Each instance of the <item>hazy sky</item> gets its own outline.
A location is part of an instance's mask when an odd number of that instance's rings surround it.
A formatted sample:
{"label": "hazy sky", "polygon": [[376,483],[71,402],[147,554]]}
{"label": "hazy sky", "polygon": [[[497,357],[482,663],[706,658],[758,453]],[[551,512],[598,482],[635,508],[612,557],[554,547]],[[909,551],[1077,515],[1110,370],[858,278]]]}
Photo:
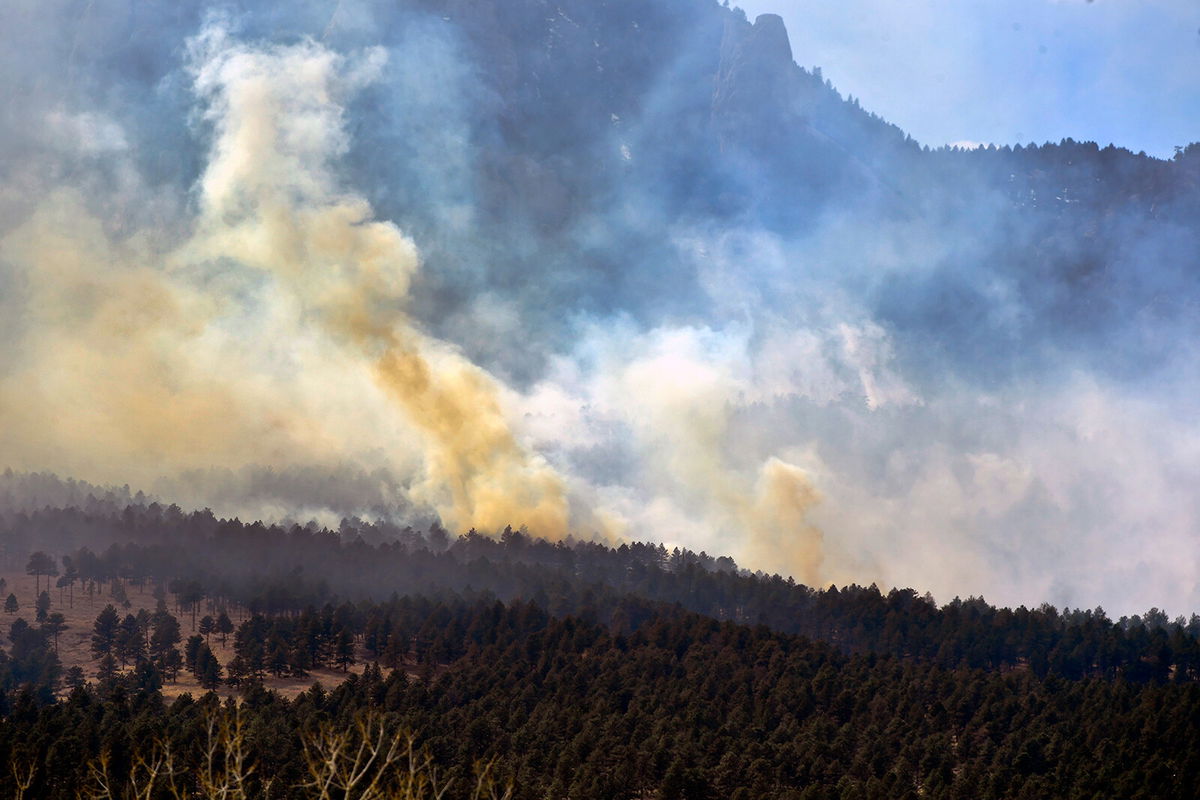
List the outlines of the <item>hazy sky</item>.
{"label": "hazy sky", "polygon": [[1056,141],[1065,137],[1114,143],[1164,158],[1173,155],[1174,146],[1200,140],[1200,3],[1195,0],[853,0],[831,3],[802,0],[745,0],[739,4],[751,19],[761,13],[779,13],[786,21],[796,62],[805,67],[818,66],[842,93],[859,97],[864,107],[879,114],[930,146],[963,141],[1006,143]]}

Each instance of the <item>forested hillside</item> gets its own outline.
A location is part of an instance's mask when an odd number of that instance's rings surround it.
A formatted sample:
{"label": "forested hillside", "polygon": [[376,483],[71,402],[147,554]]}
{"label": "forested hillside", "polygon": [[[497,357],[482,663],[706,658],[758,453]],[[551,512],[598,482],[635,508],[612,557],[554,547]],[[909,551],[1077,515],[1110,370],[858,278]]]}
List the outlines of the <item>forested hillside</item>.
{"label": "forested hillside", "polygon": [[0,516],[0,556],[11,570],[24,569],[29,553],[38,548],[67,557],[79,583],[102,595],[121,582],[190,588],[193,604],[205,599],[270,614],[292,614],[331,602],[381,600],[393,594],[485,593],[503,601],[530,600],[554,614],[582,614],[624,630],[633,630],[662,609],[675,606],[720,620],[756,625],[830,642],[846,652],[870,652],[925,658],[948,667],[1028,667],[1039,675],[1122,677],[1134,681],[1200,679],[1200,615],[1171,619],[1161,610],[1113,621],[1101,609],[995,608],[981,598],[955,599],[942,605],[914,590],[852,586],[815,589],[778,576],[743,571],[729,558],[632,542],[613,547],[590,542],[549,543],[508,528],[497,540],[470,531],[454,537],[435,524],[427,533],[385,524],[345,521],[337,533],[314,526],[285,528],[218,519],[208,512],[183,513],[176,507],[127,505],[121,510],[97,500],[90,509],[49,509]]}
{"label": "forested hillside", "polygon": [[[355,746],[356,719],[384,745],[407,730],[424,769],[436,766],[451,798],[470,797],[483,764],[499,795],[507,787],[513,797],[644,798],[804,797],[937,798],[1081,797],[1106,796],[1189,798],[1200,773],[1200,760],[1190,742],[1200,733],[1200,686],[1035,676],[1031,670],[947,669],[920,659],[844,654],[820,642],[675,611],[659,611],[630,634],[575,616],[553,618],[535,604],[401,599],[334,614],[365,621],[365,645],[375,656],[413,658],[412,671],[371,669],[333,688],[315,688],[290,702],[259,689],[252,671],[239,674],[240,707],[185,696],[164,707],[159,678],[149,661],[124,676],[110,676],[55,703],[38,698],[38,686],[8,681],[0,745],[12,764],[8,792],[23,776],[29,796],[74,798],[103,771],[112,785],[153,783],[152,765],[164,797],[171,782],[207,798],[213,751],[238,755],[217,768],[222,780],[234,773],[245,796],[265,796],[265,782],[290,797],[322,797],[309,783],[330,729]],[[387,767],[383,760],[362,770],[371,779],[382,768],[380,797],[434,796],[394,788],[408,762]],[[260,627],[275,640],[298,628],[296,620],[255,617],[242,628]],[[174,774],[169,782],[162,764],[168,753]],[[236,720],[237,749],[228,728]]]}
{"label": "forested hillside", "polygon": [[[1190,745],[1200,731],[1200,618],[1170,620],[1159,610],[1113,622],[1101,611],[996,608],[977,598],[939,604],[911,589],[817,588],[740,569],[732,560],[647,544],[548,543],[509,529],[498,539],[345,520],[340,530],[248,524],[156,504],[125,503],[124,491],[99,499],[88,490],[82,507],[8,511],[0,519],[0,570],[28,572],[49,588],[38,601],[38,622],[13,621],[0,662],[0,753],[13,768],[0,782],[12,796],[76,798],[101,784],[154,787],[146,797],[217,797],[217,785],[238,775],[247,797],[271,796],[318,797],[322,749],[366,741],[400,748],[365,770],[384,797],[434,797],[402,784],[409,769],[440,780],[448,798],[648,798],[1187,797],[1200,777],[1200,759]],[[98,612],[90,631],[90,659],[69,667],[56,656],[67,597]],[[316,669],[325,685],[289,699],[262,688],[274,678],[305,679]],[[157,611],[126,615],[130,596],[157,598]],[[194,676],[196,693],[162,698],[182,675]],[[61,493],[70,488],[45,475],[37,480]],[[240,698],[237,706],[222,703],[212,690]],[[211,761],[236,751],[235,763]]]}

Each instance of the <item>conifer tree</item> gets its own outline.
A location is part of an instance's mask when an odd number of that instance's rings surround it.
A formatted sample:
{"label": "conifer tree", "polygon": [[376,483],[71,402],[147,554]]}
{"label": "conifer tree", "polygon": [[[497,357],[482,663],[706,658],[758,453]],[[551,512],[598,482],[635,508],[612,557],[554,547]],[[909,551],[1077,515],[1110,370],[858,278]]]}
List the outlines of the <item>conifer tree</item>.
{"label": "conifer tree", "polygon": [[274,635],[270,642],[267,657],[267,670],[276,677],[282,677],[290,671],[291,657],[285,640],[280,635]]}
{"label": "conifer tree", "polygon": [[211,615],[205,615],[200,619],[198,629],[200,634],[204,637],[206,642],[208,642],[210,634],[214,631],[215,625],[215,621]]}
{"label": "conifer tree", "polygon": [[58,641],[60,633],[69,627],[65,621],[65,616],[60,612],[54,612],[49,614],[44,622],[43,627],[53,638],[55,652],[58,653]]}
{"label": "conifer tree", "polygon": [[99,614],[94,624],[91,646],[93,657],[98,659],[112,654],[113,649],[120,625],[120,619],[114,606],[108,604]]}
{"label": "conifer tree", "polygon": [[137,618],[129,613],[119,625],[114,644],[114,654],[121,662],[123,667],[131,661],[139,665],[146,657],[146,640],[145,631]]}
{"label": "conifer tree", "polygon": [[63,574],[59,584],[60,586],[64,584],[68,587],[69,591],[68,607],[73,609],[73,591],[74,585],[79,577],[79,571],[70,556],[62,556]]}
{"label": "conifer tree", "polygon": [[37,597],[35,608],[35,617],[38,622],[44,622],[51,606],[51,599],[48,591],[43,590]]}
{"label": "conifer tree", "polygon": [[186,669],[194,673],[196,672],[200,648],[206,645],[202,637],[194,634],[188,638],[185,644],[183,658],[184,664]]}
{"label": "conifer tree", "polygon": [[97,678],[103,684],[109,683],[116,678],[119,673],[117,663],[111,652],[106,652],[101,659],[97,667]]}
{"label": "conifer tree", "polygon": [[202,688],[212,690],[219,687],[222,679],[220,664],[206,643],[201,645],[197,655],[195,675]]}
{"label": "conifer tree", "polygon": [[65,675],[64,680],[65,685],[72,689],[77,689],[83,687],[87,683],[84,671],[80,666],[76,665],[68,669]]}
{"label": "conifer tree", "polygon": [[226,643],[228,634],[233,633],[235,628],[232,621],[224,609],[222,609],[219,614],[213,630],[220,635],[222,646]]}
{"label": "conifer tree", "polygon": [[351,664],[355,663],[355,656],[354,639],[351,633],[346,629],[342,627],[336,635],[334,651],[334,663],[338,666],[342,668],[343,672],[347,672]]}
{"label": "conifer tree", "polygon": [[149,645],[150,657],[164,674],[173,677],[171,665],[181,663],[181,658],[176,646],[182,639],[180,627],[178,620],[166,610],[165,604],[160,600],[161,609],[154,614],[151,621],[152,630]]}
{"label": "conifer tree", "polygon": [[31,554],[26,567],[26,573],[35,576],[35,593],[40,591],[40,576],[45,575],[58,575],[57,562],[55,558],[42,551],[36,551]]}

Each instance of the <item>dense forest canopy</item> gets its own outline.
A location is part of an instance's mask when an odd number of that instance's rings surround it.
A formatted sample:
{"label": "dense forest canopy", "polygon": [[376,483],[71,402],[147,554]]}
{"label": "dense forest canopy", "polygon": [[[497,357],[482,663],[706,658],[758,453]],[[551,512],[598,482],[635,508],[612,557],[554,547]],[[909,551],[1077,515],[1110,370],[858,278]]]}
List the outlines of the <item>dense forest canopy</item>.
{"label": "dense forest canopy", "polygon": [[[363,745],[381,756],[362,770],[382,798],[430,797],[403,783],[416,773],[439,782],[449,797],[541,798],[894,797],[1188,796],[1200,771],[1193,741],[1200,714],[1200,616],[1171,622],[1159,611],[1113,623],[1102,610],[998,609],[975,597],[940,606],[913,591],[855,587],[814,590],[780,578],[740,571],[731,560],[649,545],[550,544],[509,529],[499,541],[472,533],[453,538],[436,526],[427,534],[347,521],[342,530],[248,524],[157,505],[116,507],[94,497],[89,508],[9,513],[0,527],[4,574],[32,541],[63,550],[31,552],[24,567],[33,577],[57,575],[98,613],[88,631],[91,662],[64,669],[58,655],[62,604],[43,591],[37,626],[15,618],[0,656],[0,750],[12,766],[0,782],[12,796],[79,798],[101,786],[141,788],[154,797],[217,797],[235,783],[245,797],[320,797],[320,779],[342,780],[357,769],[334,754]],[[286,698],[262,686],[271,677],[306,677],[315,669],[341,670],[347,679]],[[123,615],[119,608],[152,587],[158,610]],[[186,671],[208,695],[163,693]],[[221,663],[212,651],[228,638],[233,656]],[[238,693],[224,705],[213,690]]]}
{"label": "dense forest canopy", "polygon": [[[440,786],[451,797],[541,798],[896,797],[1187,796],[1200,771],[1192,742],[1200,715],[1200,615],[1171,619],[1159,609],[1112,621],[1102,609],[998,608],[975,596],[942,604],[913,590],[849,586],[820,589],[740,567],[732,559],[644,543],[548,542],[509,527],[497,538],[346,518],[339,527],[250,524],[160,503],[126,488],[109,490],[52,476],[9,473],[0,518],[0,572],[12,582],[0,668],[0,753],[12,766],[0,783],[10,795],[76,799],[97,791],[150,791],[149,797],[221,797],[235,784],[245,797],[321,797],[320,781],[378,781],[365,797],[418,798]],[[317,677],[326,685],[284,696],[265,685]],[[364,772],[336,755],[349,746],[378,754]],[[84,646],[85,660],[65,645],[72,636]],[[16,586],[22,572],[34,579],[33,587]],[[186,677],[192,692],[173,689]]]}

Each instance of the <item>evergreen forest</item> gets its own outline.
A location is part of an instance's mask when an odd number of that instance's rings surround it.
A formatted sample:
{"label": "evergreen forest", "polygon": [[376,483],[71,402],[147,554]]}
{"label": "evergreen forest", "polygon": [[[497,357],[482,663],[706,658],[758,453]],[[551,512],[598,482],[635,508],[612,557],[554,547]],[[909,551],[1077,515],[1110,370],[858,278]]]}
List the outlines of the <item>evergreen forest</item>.
{"label": "evergreen forest", "polygon": [[[1200,617],[1170,619],[1160,610],[1112,621],[1102,609],[997,608],[977,597],[940,604],[912,589],[848,586],[817,589],[740,568],[730,559],[648,544],[549,543],[508,528],[500,538],[345,521],[340,529],[269,526],[93,495],[85,506],[9,512],[0,521],[5,574],[25,572],[41,583],[36,623],[12,619],[0,663],[0,748],[3,796],[38,798],[117,797],[903,798],[1192,797],[1200,769]],[[88,662],[68,665],[58,657],[62,599],[97,612],[87,632]],[[273,677],[307,678],[319,668],[340,675],[288,696],[265,687]],[[156,609],[129,613],[131,597],[153,596]],[[189,674],[201,689],[178,694],[171,686]],[[226,639],[233,656],[221,662],[213,652]]]}

